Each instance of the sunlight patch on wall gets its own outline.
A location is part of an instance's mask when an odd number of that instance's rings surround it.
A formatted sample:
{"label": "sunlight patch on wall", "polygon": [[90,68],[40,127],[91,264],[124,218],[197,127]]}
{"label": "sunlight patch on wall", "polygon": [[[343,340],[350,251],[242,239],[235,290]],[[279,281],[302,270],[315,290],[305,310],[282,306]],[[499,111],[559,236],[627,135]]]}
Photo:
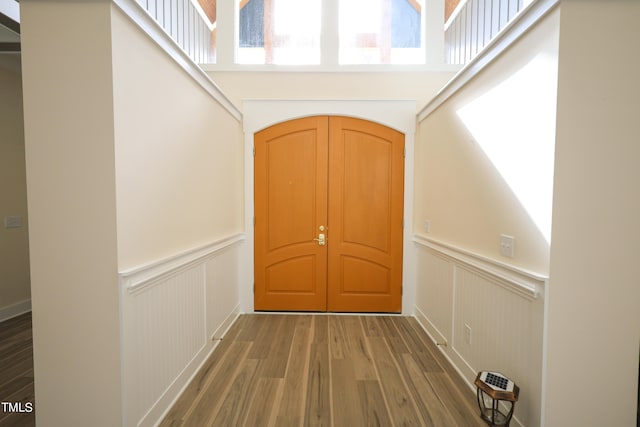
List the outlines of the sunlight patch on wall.
{"label": "sunlight patch on wall", "polygon": [[548,243],[550,243],[551,229],[555,140],[555,126],[557,87],[557,63],[551,55],[541,53],[503,82],[459,109],[457,114],[521,203]]}

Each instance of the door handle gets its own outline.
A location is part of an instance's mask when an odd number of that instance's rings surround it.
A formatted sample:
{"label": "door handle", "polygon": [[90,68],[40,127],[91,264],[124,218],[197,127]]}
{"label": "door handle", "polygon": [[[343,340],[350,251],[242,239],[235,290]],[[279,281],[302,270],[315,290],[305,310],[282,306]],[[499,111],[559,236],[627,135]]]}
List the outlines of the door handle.
{"label": "door handle", "polygon": [[325,235],[326,234],[320,233],[318,236],[318,238],[314,238],[313,240],[318,242],[319,247],[320,246],[324,246],[326,244]]}

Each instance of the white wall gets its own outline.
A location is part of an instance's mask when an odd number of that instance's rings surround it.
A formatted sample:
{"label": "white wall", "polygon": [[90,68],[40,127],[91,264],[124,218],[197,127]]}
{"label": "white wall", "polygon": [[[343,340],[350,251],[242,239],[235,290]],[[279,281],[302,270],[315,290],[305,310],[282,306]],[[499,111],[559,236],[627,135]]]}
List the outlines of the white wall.
{"label": "white wall", "polygon": [[451,72],[420,72],[412,71],[390,72],[288,72],[281,70],[277,72],[253,71],[236,71],[232,72],[210,71],[208,73],[236,105],[240,106],[244,100],[274,99],[279,100],[414,100],[417,107],[421,107],[429,101],[455,73]]}
{"label": "white wall", "polygon": [[558,111],[554,192],[553,233],[547,303],[545,397],[544,425],[551,427],[562,425],[598,426],[606,425],[627,426],[636,425],[638,366],[640,334],[640,283],[634,267],[639,257],[640,219],[640,154],[638,113],[640,109],[640,58],[637,54],[637,42],[640,38],[640,3],[633,1],[601,1],[588,2],[564,1],[561,5]]}
{"label": "white wall", "polygon": [[[217,89],[202,75],[192,78],[183,69],[197,66],[172,59],[122,10],[137,11],[139,6],[133,1],[47,2],[21,1],[26,154],[33,300],[36,418],[41,425],[154,425],[238,314],[238,252],[243,240],[243,149],[238,111],[225,109],[212,95]],[[143,27],[155,36],[164,34],[146,20]]]}
{"label": "white wall", "polygon": [[[418,125],[415,165],[415,202],[413,227],[419,249],[415,310],[418,319],[471,386],[478,371],[491,370],[500,372],[514,380],[521,389],[514,422],[526,426],[539,426],[542,401],[542,356],[545,284],[549,264],[555,129],[559,14],[557,10],[545,17],[467,83],[431,111]],[[500,234],[515,236],[515,253],[513,259],[500,253]],[[424,226],[427,220],[431,224],[428,232]]]}
{"label": "white wall", "polygon": [[222,107],[115,7],[112,26],[113,48],[116,173],[118,229],[118,261],[120,270],[125,270],[224,238],[243,231],[243,148],[240,123]]}
{"label": "white wall", "polygon": [[114,86],[115,155],[118,257],[121,293],[124,425],[153,425],[160,419],[238,314],[240,261],[238,255],[244,237],[243,208],[243,163],[244,147],[241,136],[241,123],[234,114],[224,108],[115,5],[111,12],[111,27]]}
{"label": "white wall", "polygon": [[21,20],[25,134],[32,292],[36,422],[40,425],[79,425],[113,426],[121,423],[120,345],[116,217],[116,193],[113,122],[113,103],[109,3],[21,1]]}
{"label": "white wall", "polygon": [[[548,274],[549,239],[551,228],[551,216],[557,70],[557,17],[551,17],[535,27],[524,37],[508,48],[504,54],[474,77],[464,88],[453,95],[419,124],[419,142],[416,146],[416,196],[414,230],[420,235],[445,242],[486,257],[543,275]],[[515,236],[515,255],[510,259],[500,254],[500,234]],[[426,232],[424,222],[430,220],[430,232]]]}
{"label": "white wall", "polygon": [[[0,190],[0,321],[29,310],[30,306],[30,285],[28,243],[28,223],[26,189],[26,181],[22,92],[22,83],[20,71],[20,54],[0,54],[0,90],[3,94],[0,98],[0,180],[3,184]],[[4,228],[4,217],[21,216],[22,224],[21,228]]]}

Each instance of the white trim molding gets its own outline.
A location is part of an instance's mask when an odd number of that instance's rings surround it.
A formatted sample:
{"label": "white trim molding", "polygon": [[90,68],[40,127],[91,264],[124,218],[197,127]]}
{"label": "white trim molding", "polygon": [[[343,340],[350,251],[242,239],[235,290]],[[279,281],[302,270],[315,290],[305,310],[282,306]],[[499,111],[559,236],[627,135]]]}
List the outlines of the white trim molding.
{"label": "white trim molding", "polygon": [[146,288],[152,286],[165,277],[181,270],[189,268],[203,259],[212,255],[228,247],[245,240],[245,233],[238,233],[230,236],[191,250],[137,267],[123,271],[119,273],[121,285],[128,293],[133,293],[142,291]]}
{"label": "white trim molding", "polygon": [[415,235],[412,240],[417,244],[425,247],[435,252],[440,256],[462,265],[476,274],[487,278],[507,289],[531,300],[538,299],[541,294],[541,290],[548,281],[548,277],[485,257],[447,243],[428,238],[421,236]]}
{"label": "white trim molding", "polygon": [[[254,235],[253,230],[254,206],[254,159],[253,155],[254,133],[274,124],[302,117],[322,115],[339,115],[359,118],[379,123],[404,133],[405,137],[405,152],[404,224],[413,224],[413,202],[414,150],[416,125],[415,120],[416,100],[245,100],[243,104],[244,117],[243,124],[245,147],[245,226],[248,241],[243,246],[242,263],[249,267],[242,269],[239,288],[241,310],[250,313],[254,311],[253,296]],[[415,248],[412,243],[410,227],[405,226],[403,237],[403,282],[402,315],[413,315],[415,293]]]}
{"label": "white trim molding", "polygon": [[201,67],[192,60],[189,56],[152,17],[139,3],[134,0],[111,0],[115,6],[116,6],[127,16],[163,50],[196,82],[216,101],[224,108],[238,121],[242,121],[242,113],[229,99],[209,76],[205,73]]}
{"label": "white trim molding", "polygon": [[481,71],[496,59],[514,43],[530,30],[534,25],[542,19],[558,5],[561,0],[539,0],[533,2],[529,5],[508,24],[469,62],[449,81],[427,105],[421,109],[417,116],[419,123],[423,120],[463,87]]}

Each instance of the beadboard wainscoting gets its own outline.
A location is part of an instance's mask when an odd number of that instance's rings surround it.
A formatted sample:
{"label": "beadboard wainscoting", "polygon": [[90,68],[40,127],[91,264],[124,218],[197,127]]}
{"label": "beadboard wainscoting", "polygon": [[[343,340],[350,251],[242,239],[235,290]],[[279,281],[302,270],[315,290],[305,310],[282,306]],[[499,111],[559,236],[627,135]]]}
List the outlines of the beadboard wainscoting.
{"label": "beadboard wainscoting", "polygon": [[544,297],[546,277],[512,267],[439,242],[421,237],[413,237],[419,249],[415,314],[418,320],[437,345],[474,390],[473,382],[478,371],[497,371],[514,380],[520,388],[520,399],[516,405],[514,421],[523,426],[540,424],[543,331],[544,323]]}
{"label": "beadboard wainscoting", "polygon": [[245,240],[244,234],[237,234],[200,248],[120,273],[122,330],[122,371],[124,418],[124,426],[154,426],[168,410],[239,314],[238,281],[239,256],[241,243]]}

